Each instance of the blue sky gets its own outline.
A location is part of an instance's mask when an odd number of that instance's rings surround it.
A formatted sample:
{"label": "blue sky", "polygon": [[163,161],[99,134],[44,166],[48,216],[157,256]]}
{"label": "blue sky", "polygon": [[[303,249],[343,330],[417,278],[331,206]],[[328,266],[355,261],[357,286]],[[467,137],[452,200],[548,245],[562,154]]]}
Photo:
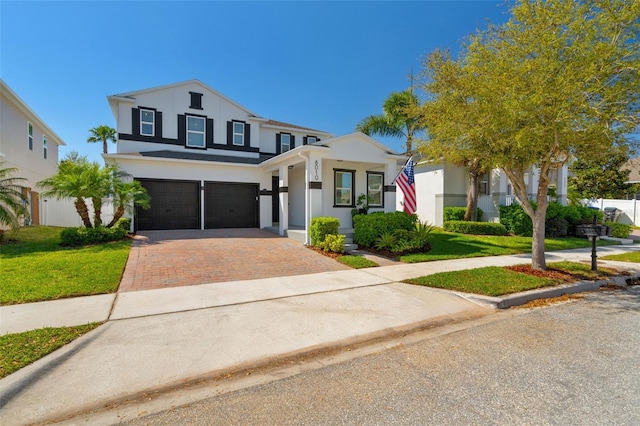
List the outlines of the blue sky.
{"label": "blue sky", "polygon": [[[68,145],[60,150],[61,156],[73,150],[100,162],[101,144],[87,144],[88,129],[103,124],[116,127],[105,96],[193,79],[199,80],[263,117],[327,131],[338,135],[350,133],[363,116],[382,113],[381,104],[390,92],[408,89],[410,71],[419,74],[423,57],[436,48],[449,48],[455,53],[464,37],[487,25],[488,21],[499,23],[508,20],[508,8],[502,0],[476,1],[348,1],[229,2],[207,1],[185,2],[161,1],[0,1],[0,76]],[[378,139],[402,153],[402,140]],[[115,145],[110,144],[110,152],[115,152]]]}

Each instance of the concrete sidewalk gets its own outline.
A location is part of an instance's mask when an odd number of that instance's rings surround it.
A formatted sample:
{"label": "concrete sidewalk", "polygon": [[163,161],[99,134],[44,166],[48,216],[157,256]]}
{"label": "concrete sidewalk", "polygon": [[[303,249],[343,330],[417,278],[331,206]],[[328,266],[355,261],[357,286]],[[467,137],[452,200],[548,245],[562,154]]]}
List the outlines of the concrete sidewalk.
{"label": "concrete sidewalk", "polygon": [[[0,315],[2,329],[19,329],[18,322],[33,327],[68,325],[70,316],[79,324],[103,319],[108,322],[61,349],[5,378],[0,381],[0,425],[19,425],[58,419],[151,391],[169,388],[204,377],[212,377],[281,358],[318,349],[352,344],[395,332],[461,319],[479,317],[493,311],[453,293],[397,283],[403,279],[445,271],[468,269],[492,265],[503,266],[529,262],[530,255],[518,255],[454,260],[245,281],[123,293],[100,296],[1,308]],[[548,262],[560,260],[589,261],[590,249],[547,253]],[[598,248],[599,256],[640,249],[640,246],[611,246]],[[625,269],[640,273],[640,264],[624,264]]]}

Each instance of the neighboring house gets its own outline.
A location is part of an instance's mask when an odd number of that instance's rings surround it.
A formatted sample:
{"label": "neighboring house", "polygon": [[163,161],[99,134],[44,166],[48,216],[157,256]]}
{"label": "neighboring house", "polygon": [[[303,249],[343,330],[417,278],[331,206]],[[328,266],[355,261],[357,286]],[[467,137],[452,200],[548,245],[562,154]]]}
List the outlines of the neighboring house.
{"label": "neighboring house", "polygon": [[144,186],[152,197],[150,210],[137,209],[134,216],[135,230],[277,227],[280,234],[285,236],[289,229],[308,229],[312,217],[329,216],[340,218],[341,228],[351,228],[351,211],[359,194],[368,193],[372,198],[371,211],[394,211],[396,206],[394,180],[399,166],[406,158],[360,132],[337,137],[326,132],[263,118],[197,80],[108,96],[108,101],[115,117],[118,136],[117,153],[104,155],[105,161],[116,164]]}
{"label": "neighboring house", "polygon": [[[444,207],[465,207],[466,203],[469,178],[468,171],[465,167],[457,167],[447,163],[419,163],[415,168],[415,183],[417,203],[417,214],[420,220],[438,226],[443,226]],[[483,211],[482,221],[499,221],[499,205],[510,205],[515,202],[515,197],[510,183],[504,172],[497,169],[483,175],[480,179],[480,194],[477,206]],[[555,198],[563,204],[567,203],[567,166],[553,170],[551,177],[552,182],[551,186],[555,188]],[[535,200],[539,173],[535,170],[525,175],[529,198]],[[402,209],[403,198],[401,192],[396,203],[398,210]]]}
{"label": "neighboring house", "polygon": [[629,177],[627,183],[636,184],[640,184],[640,157],[636,157],[638,158],[630,159],[622,168],[630,170]]}
{"label": "neighboring house", "polygon": [[58,159],[58,147],[66,143],[0,78],[0,156],[4,162],[4,168],[18,168],[17,172],[12,176],[27,179],[21,183],[23,187],[23,194],[29,202],[29,217],[24,218],[24,224],[48,224],[46,200],[41,199],[35,183],[57,173]]}

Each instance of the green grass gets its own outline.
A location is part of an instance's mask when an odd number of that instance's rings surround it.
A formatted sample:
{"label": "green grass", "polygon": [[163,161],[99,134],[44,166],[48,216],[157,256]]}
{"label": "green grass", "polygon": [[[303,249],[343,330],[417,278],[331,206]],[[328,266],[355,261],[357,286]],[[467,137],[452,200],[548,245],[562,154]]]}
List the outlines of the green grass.
{"label": "green grass", "polygon": [[[431,245],[431,251],[424,253],[417,253],[400,256],[399,261],[410,263],[463,258],[506,255],[518,254],[531,252],[532,238],[515,236],[488,236],[470,235],[447,232],[438,229],[432,232],[429,241]],[[586,247],[590,247],[591,242],[583,238],[559,238],[557,239],[545,239],[545,249],[549,251],[562,250]],[[598,245],[611,245],[617,243],[603,240],[599,240]]]}
{"label": "green grass", "polygon": [[100,325],[100,323],[94,323],[86,325],[73,327],[47,328],[0,336],[0,378],[5,377],[14,372],[30,364],[61,347],[65,345]]}
{"label": "green grass", "polygon": [[640,251],[633,252],[629,252],[615,255],[609,255],[601,257],[599,259],[607,260],[620,261],[640,263]]}
{"label": "green grass", "polygon": [[344,255],[337,258],[337,261],[353,268],[356,269],[372,267],[376,267],[380,265],[362,256],[350,255]]}
{"label": "green grass", "polygon": [[[500,267],[491,266],[469,270],[446,272],[405,280],[404,282],[418,285],[490,296],[499,296],[534,289],[558,285],[568,281],[544,277],[539,277],[517,272]],[[572,262],[556,262],[546,265],[550,268],[567,272],[573,276],[573,281],[603,279],[612,275],[613,271],[602,268],[597,272],[590,271],[590,265]]]}
{"label": "green grass", "polygon": [[109,293],[116,291],[123,272],[132,241],[127,240],[91,246],[66,248],[59,245],[62,228],[34,226],[20,229],[17,233],[12,232],[5,235],[5,239],[16,239],[1,245],[0,261],[2,265],[2,279],[0,295],[0,305],[7,305],[57,299],[68,297]]}

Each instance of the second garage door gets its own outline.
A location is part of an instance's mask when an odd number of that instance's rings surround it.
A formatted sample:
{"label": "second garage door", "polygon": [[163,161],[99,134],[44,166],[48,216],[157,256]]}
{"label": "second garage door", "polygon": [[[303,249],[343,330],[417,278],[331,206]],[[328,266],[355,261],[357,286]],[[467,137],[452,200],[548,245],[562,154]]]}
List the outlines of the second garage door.
{"label": "second garage door", "polygon": [[211,182],[205,182],[205,228],[209,229],[220,228],[252,228],[259,227],[258,184]]}

